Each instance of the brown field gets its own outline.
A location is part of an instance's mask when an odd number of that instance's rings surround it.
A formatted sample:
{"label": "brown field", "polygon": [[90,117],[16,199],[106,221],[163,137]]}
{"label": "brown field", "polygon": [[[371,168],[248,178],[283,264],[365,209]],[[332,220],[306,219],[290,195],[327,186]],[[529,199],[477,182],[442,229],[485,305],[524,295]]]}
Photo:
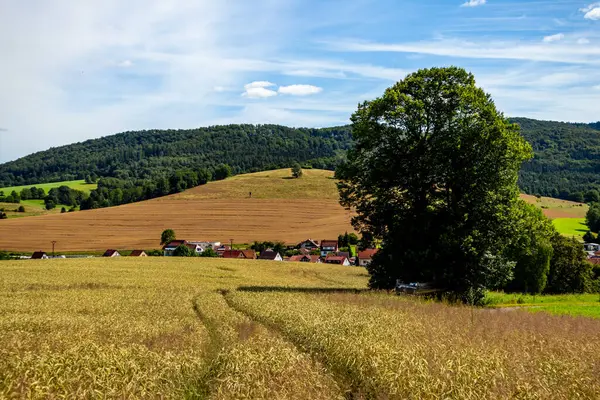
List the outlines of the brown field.
{"label": "brown field", "polygon": [[4,220],[0,222],[0,249],[18,251],[49,250],[52,239],[57,241],[56,251],[72,251],[101,250],[109,248],[125,249],[140,248],[148,249],[159,248],[160,233],[167,228],[173,228],[180,238],[227,241],[233,239],[235,243],[247,243],[256,240],[277,240],[292,243],[308,238],[322,239],[336,238],[338,234],[352,230],[350,223],[351,214],[339,205],[332,171],[304,170],[304,176],[299,179],[289,179],[290,169],[284,169],[237,176],[220,182],[213,182],[178,194],[123,206],[70,213]]}
{"label": "brown field", "polygon": [[560,218],[584,218],[588,209],[586,204],[565,200],[544,197],[538,198],[531,195],[521,194],[521,198],[527,202],[542,208],[544,215],[551,219]]}

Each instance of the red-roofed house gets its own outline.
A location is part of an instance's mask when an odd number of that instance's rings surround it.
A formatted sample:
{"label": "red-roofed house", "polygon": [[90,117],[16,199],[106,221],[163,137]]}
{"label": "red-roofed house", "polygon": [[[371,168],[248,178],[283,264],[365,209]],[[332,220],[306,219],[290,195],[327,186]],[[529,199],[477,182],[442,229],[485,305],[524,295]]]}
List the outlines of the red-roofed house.
{"label": "red-roofed house", "polygon": [[316,255],[296,255],[289,257],[288,261],[295,262],[300,262],[317,263],[321,263],[321,260],[320,256]]}
{"label": "red-roofed house", "polygon": [[322,240],[320,245],[321,255],[322,257],[326,257],[328,253],[334,253],[338,251],[338,241],[336,240]]}
{"label": "red-roofed house", "polygon": [[366,266],[370,264],[373,256],[377,253],[378,249],[366,249],[362,251],[359,251],[357,259],[358,259],[358,265],[361,266]]}
{"label": "red-roofed house", "polygon": [[120,257],[120,255],[118,251],[113,249],[108,249],[103,255],[103,257]]}
{"label": "red-roofed house", "polygon": [[224,258],[228,258],[247,259],[256,259],[256,252],[253,250],[224,250],[222,254],[223,259]]}
{"label": "red-roofed house", "polygon": [[133,250],[130,254],[129,256],[134,257],[147,257],[147,255],[144,250]]}
{"label": "red-roofed house", "polygon": [[346,266],[350,266],[351,265],[347,257],[343,256],[329,255],[325,258],[325,263],[342,265]]}

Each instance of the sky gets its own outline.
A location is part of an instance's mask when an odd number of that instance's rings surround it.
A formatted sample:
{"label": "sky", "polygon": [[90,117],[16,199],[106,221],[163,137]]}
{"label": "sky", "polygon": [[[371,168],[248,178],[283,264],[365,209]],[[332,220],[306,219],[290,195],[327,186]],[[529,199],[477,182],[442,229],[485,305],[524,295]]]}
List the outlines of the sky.
{"label": "sky", "polygon": [[0,163],[12,160],[37,151],[125,131],[149,129],[183,129],[229,123],[273,123],[291,126],[323,127],[346,124],[359,103],[379,97],[387,87],[419,68],[454,65],[468,69],[506,115],[563,121],[584,122],[600,121],[600,1],[429,0],[127,0],[0,0]]}

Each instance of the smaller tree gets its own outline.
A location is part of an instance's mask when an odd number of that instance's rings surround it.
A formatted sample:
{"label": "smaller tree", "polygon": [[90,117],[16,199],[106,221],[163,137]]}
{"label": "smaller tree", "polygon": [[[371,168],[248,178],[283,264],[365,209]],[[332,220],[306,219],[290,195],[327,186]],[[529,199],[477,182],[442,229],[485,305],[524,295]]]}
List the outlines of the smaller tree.
{"label": "smaller tree", "polygon": [[299,163],[295,163],[292,167],[291,169],[292,177],[294,178],[298,178],[302,177],[303,173],[302,168]]}
{"label": "smaller tree", "polygon": [[600,232],[600,203],[592,203],[586,214],[586,223],[589,229],[593,232]]}
{"label": "smaller tree", "polygon": [[18,212],[23,213],[25,212],[25,208],[22,204],[20,207],[19,205]]}
{"label": "smaller tree", "polygon": [[220,164],[215,170],[213,174],[213,179],[216,180],[222,180],[227,178],[231,176],[232,174],[232,169],[229,165],[225,164]]}
{"label": "smaller tree", "polygon": [[175,250],[174,249],[173,256],[180,257],[193,257],[195,256],[195,252],[184,244],[180,244]]}
{"label": "smaller tree", "polygon": [[201,254],[200,252],[200,257],[218,257],[218,255],[215,250],[214,250],[211,248],[206,248]]}
{"label": "smaller tree", "polygon": [[62,207],[61,209],[61,213],[66,213],[67,211],[65,207]]}
{"label": "smaller tree", "polygon": [[593,242],[598,238],[592,232],[588,230],[584,235],[583,238],[584,242],[589,243]]}
{"label": "smaller tree", "polygon": [[6,213],[1,211],[0,212],[0,220],[3,219],[7,219],[8,217]]}
{"label": "smaller tree", "polygon": [[167,229],[162,232],[161,236],[161,240],[160,245],[165,245],[176,239],[176,235],[174,230],[172,229]]}
{"label": "smaller tree", "polygon": [[580,242],[573,238],[567,238],[559,234],[555,234],[551,239],[553,250],[545,292],[554,294],[563,293],[581,293],[593,291],[593,278],[592,265],[586,260],[586,255]]}
{"label": "smaller tree", "polygon": [[54,209],[56,206],[55,202],[54,201],[50,199],[46,199],[45,202],[45,208],[48,210]]}
{"label": "smaller tree", "polygon": [[588,203],[593,203],[600,202],[600,194],[597,190],[593,189],[586,192],[585,197],[585,202]]}

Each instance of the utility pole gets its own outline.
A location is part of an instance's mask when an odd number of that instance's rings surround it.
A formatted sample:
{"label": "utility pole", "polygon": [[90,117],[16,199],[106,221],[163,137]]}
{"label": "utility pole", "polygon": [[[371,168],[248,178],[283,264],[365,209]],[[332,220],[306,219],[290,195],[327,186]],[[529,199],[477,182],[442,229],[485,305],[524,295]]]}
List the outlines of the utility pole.
{"label": "utility pole", "polygon": [[231,237],[230,242],[230,256],[232,256],[233,252],[232,254],[233,248],[233,240]]}
{"label": "utility pole", "polygon": [[52,257],[55,258],[55,245],[57,242],[58,241],[53,241],[51,242],[52,244]]}

